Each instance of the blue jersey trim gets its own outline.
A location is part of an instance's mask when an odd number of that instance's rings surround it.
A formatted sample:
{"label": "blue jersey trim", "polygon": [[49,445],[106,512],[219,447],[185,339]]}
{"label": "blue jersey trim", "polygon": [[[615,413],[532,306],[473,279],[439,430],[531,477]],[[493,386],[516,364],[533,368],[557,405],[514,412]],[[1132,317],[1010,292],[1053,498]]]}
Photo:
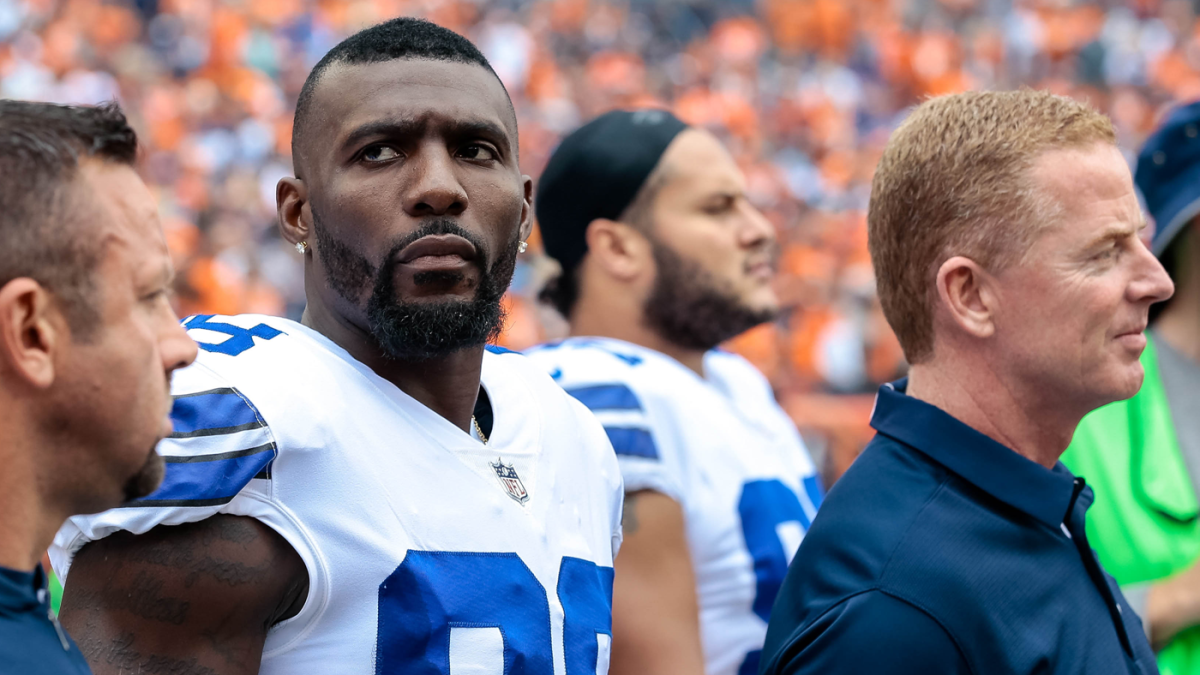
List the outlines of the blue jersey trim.
{"label": "blue jersey trim", "polygon": [[269,477],[269,466],[278,453],[274,443],[268,443],[257,447],[240,451],[203,456],[165,457],[166,471],[163,482],[155,492],[145,498],[127,503],[124,507],[165,506],[197,506],[227,503],[255,477]]}
{"label": "blue jersey trim", "polygon": [[606,384],[566,389],[567,393],[574,397],[592,411],[607,410],[642,410],[643,408],[637,396],[628,386],[621,384]]}
{"label": "blue jersey trim", "polygon": [[171,417],[174,428],[171,438],[180,438],[219,435],[265,426],[258,413],[237,391],[231,388],[221,388],[175,397]]}
{"label": "blue jersey trim", "polygon": [[650,459],[659,459],[658,450],[651,434],[645,429],[625,427],[603,427],[617,455],[632,456]]}
{"label": "blue jersey trim", "polygon": [[485,345],[485,350],[494,354],[521,354],[519,352],[512,350],[496,345],[490,344]]}

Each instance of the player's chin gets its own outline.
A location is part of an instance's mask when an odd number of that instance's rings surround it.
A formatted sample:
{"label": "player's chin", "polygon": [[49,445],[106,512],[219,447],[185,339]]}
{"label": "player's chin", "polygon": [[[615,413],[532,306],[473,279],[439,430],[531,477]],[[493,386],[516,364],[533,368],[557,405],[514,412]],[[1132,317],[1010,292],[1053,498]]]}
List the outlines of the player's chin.
{"label": "player's chin", "polygon": [[144,463],[134,475],[129,478],[124,487],[124,498],[126,502],[141,498],[153,493],[161,484],[165,476],[165,462],[162,456],[152,447]]}
{"label": "player's chin", "polygon": [[1144,381],[1144,370],[1139,360],[1127,361],[1120,355],[1112,358],[1106,370],[1108,375],[1096,386],[1098,397],[1103,399],[1104,403],[1128,399],[1138,393]]}
{"label": "player's chin", "polygon": [[763,285],[752,289],[743,295],[742,304],[753,313],[764,314],[778,314],[781,310],[781,303],[773,287],[769,285]]}

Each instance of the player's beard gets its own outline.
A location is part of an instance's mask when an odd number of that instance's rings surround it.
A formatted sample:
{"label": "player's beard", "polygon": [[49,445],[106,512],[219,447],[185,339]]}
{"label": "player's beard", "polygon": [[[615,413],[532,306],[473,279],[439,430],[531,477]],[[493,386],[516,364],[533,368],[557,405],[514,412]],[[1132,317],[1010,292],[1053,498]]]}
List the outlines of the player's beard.
{"label": "player's beard", "polygon": [[653,242],[653,254],[656,265],[656,276],[653,288],[644,306],[644,318],[648,327],[673,344],[688,349],[706,351],[751,328],[776,318],[777,311],[773,309],[757,309],[746,306],[731,289],[697,263],[686,259],[661,242]]}
{"label": "player's beard", "polygon": [[123,487],[124,499],[126,503],[146,496],[154,492],[160,485],[164,477],[165,471],[164,459],[157,453],[155,449],[151,449],[147,460],[137,473],[128,480]]}
{"label": "player's beard", "polygon": [[[495,256],[482,239],[448,219],[425,221],[422,226],[394,243],[378,265],[372,265],[367,259],[332,237],[320,223],[314,210],[314,226],[318,247],[332,289],[353,303],[368,283],[372,289],[366,308],[368,328],[385,355],[392,359],[404,361],[424,361],[449,354],[462,349],[482,345],[498,336],[502,328],[504,316],[501,300],[513,276],[520,240],[516,237]],[[472,300],[407,301],[397,296],[394,279],[399,252],[421,237],[439,234],[457,235],[469,241],[476,249],[475,263],[479,266],[481,276]],[[462,276],[460,272],[429,271],[416,273],[413,277],[414,284],[446,284]]]}

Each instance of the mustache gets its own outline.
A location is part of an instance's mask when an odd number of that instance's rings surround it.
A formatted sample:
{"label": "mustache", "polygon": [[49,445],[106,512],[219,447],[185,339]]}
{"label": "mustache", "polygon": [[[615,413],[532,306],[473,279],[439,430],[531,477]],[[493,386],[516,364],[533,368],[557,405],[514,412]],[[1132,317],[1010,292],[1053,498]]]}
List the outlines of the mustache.
{"label": "mustache", "polygon": [[761,262],[765,262],[769,263],[772,269],[777,272],[779,268],[779,262],[782,256],[782,247],[775,241],[765,241],[751,248],[746,260],[743,265],[743,270],[748,273],[755,264]]}
{"label": "mustache", "polygon": [[388,250],[377,270],[386,271],[395,267],[397,257],[402,250],[414,242],[425,237],[435,235],[453,235],[461,237],[469,242],[475,250],[476,257],[475,261],[485,272],[491,265],[491,252],[486,242],[478,235],[465,229],[454,220],[447,218],[438,218],[425,221],[416,230],[397,239]]}

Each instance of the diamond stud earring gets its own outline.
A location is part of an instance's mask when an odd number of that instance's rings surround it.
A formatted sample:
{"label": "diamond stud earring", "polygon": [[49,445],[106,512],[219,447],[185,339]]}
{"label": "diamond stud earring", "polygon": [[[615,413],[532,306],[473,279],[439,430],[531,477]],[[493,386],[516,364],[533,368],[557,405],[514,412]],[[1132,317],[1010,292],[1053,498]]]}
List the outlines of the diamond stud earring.
{"label": "diamond stud earring", "polygon": [[304,254],[308,251],[308,246],[307,242],[302,241],[295,244],[296,249],[300,254]]}
{"label": "diamond stud earring", "polygon": [[518,251],[519,253],[523,253],[527,251],[528,246],[527,242],[523,241],[522,241],[519,246]]}

